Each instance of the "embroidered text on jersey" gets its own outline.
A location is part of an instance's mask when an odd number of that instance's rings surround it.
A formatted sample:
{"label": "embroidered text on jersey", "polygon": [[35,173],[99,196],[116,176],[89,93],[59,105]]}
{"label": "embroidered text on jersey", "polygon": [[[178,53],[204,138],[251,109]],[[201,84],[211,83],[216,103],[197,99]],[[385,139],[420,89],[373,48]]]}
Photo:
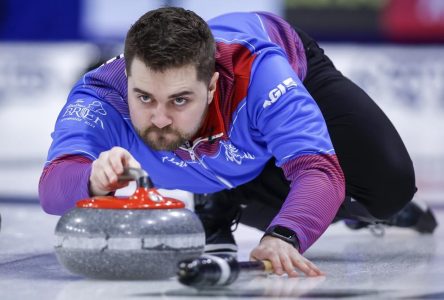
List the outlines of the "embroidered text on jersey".
{"label": "embroidered text on jersey", "polygon": [[281,83],[280,83],[273,89],[269,92],[269,99],[265,100],[263,104],[263,108],[265,108],[269,106],[275,102],[284,94],[289,90],[293,88],[297,87],[297,84],[291,77],[286,79]]}
{"label": "embroidered text on jersey", "polygon": [[108,114],[103,107],[101,101],[94,101],[86,106],[84,103],[85,101],[81,99],[74,101],[74,104],[69,104],[66,108],[61,118],[61,122],[70,120],[71,121],[83,121],[87,125],[94,128],[98,125],[104,130],[104,125],[100,115],[104,116]]}
{"label": "embroidered text on jersey", "polygon": [[225,148],[225,152],[226,160],[229,161],[237,163],[238,165],[242,164],[242,160],[245,159],[255,160],[255,156],[247,152],[241,151],[238,149],[232,144],[228,142],[221,142],[221,143]]}

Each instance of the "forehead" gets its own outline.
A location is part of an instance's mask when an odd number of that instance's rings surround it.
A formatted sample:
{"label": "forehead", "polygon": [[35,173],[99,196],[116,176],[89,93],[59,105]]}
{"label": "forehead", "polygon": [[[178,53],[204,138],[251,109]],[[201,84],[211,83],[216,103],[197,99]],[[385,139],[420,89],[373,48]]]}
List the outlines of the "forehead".
{"label": "forehead", "polygon": [[197,80],[197,68],[193,65],[187,65],[179,67],[174,67],[163,70],[162,71],[154,70],[148,66],[141,60],[135,57],[131,65],[131,73],[130,77],[136,82],[141,82],[155,84],[159,84],[162,82],[167,81],[171,83],[176,82],[190,83],[194,83],[199,80]]}

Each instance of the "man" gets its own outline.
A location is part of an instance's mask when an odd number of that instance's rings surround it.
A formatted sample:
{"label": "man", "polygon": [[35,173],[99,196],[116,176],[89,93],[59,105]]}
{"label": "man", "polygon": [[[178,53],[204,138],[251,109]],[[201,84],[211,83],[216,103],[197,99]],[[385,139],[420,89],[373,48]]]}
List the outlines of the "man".
{"label": "man", "polygon": [[194,13],[180,8],[161,8],[144,14],[129,30],[125,43],[124,57],[119,56],[87,74],[75,85],[57,121],[47,162],[40,181],[39,193],[42,206],[47,213],[62,214],[73,206],[78,199],[111,193],[127,184],[117,180],[125,167],[141,167],[147,170],[156,187],[184,189],[195,193],[196,212],[204,223],[208,252],[237,251],[230,226],[238,221],[266,231],[265,235],[251,254],[251,259],[269,259],[276,273],[297,276],[299,271],[313,277],[323,273],[301,254],[323,233],[335,217],[355,220],[354,226],[359,227],[376,222],[412,227],[423,232],[432,232],[436,223],[429,209],[422,210],[410,201],[416,190],[412,162],[397,132],[385,115],[365,93],[341,74],[314,41],[299,29],[295,30],[279,17],[265,13],[233,13],[210,20],[208,25]]}

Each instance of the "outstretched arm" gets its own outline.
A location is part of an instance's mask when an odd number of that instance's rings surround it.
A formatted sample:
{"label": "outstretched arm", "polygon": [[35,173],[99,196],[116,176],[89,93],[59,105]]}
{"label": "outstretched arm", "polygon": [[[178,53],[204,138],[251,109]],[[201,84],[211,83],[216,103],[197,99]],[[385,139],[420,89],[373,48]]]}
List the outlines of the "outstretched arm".
{"label": "outstretched arm", "polygon": [[270,260],[276,273],[280,275],[286,272],[290,277],[297,276],[296,268],[309,276],[315,276],[323,274],[315,265],[301,255],[311,245],[316,241],[329,226],[344,198],[345,184],[344,177],[335,155],[307,155],[288,161],[283,166],[285,175],[291,182],[291,188],[289,194],[280,211],[269,226],[281,225],[290,229],[296,233],[298,244],[297,249],[290,244],[275,237],[265,236],[257,247],[251,253],[251,258],[261,260],[266,259]]}

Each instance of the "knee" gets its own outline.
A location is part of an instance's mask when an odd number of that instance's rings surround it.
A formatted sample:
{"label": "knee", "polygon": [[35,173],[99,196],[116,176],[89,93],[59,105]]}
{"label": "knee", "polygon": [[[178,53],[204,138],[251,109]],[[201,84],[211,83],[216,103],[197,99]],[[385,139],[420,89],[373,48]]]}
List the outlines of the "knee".
{"label": "knee", "polygon": [[415,176],[413,165],[410,160],[410,163],[391,163],[388,169],[379,176],[377,185],[374,196],[375,201],[368,208],[371,214],[378,218],[383,219],[389,218],[403,208],[407,203],[411,201],[416,191]]}

